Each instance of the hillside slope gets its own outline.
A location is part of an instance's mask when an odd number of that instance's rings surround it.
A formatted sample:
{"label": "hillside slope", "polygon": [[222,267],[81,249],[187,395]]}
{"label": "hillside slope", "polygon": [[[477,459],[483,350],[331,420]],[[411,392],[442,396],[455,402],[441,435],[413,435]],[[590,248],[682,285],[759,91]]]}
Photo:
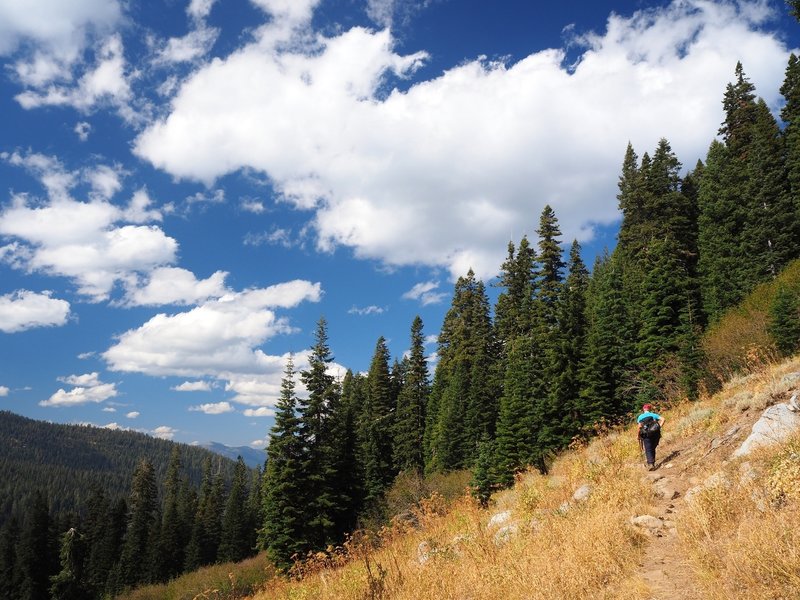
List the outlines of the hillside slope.
{"label": "hillside slope", "polygon": [[202,476],[203,463],[208,456],[219,463],[227,481],[232,478],[234,463],[205,449],[154,438],[137,432],[112,430],[88,426],[54,424],[26,418],[7,411],[0,412],[0,526],[10,514],[19,514],[37,490],[47,492],[52,513],[57,514],[83,506],[93,486],[97,486],[112,497],[128,495],[134,467],[145,457],[155,466],[158,482],[163,481],[174,446],[180,446],[184,473],[198,486]]}
{"label": "hillside slope", "polygon": [[561,457],[547,476],[531,473],[521,476],[513,489],[496,494],[488,511],[467,497],[448,512],[435,498],[423,504],[414,516],[385,529],[374,539],[358,536],[334,557],[322,557],[303,568],[303,581],[273,579],[253,600],[287,598],[344,599],[350,598],[417,599],[566,599],[587,598],[666,599],[791,598],[800,590],[800,476],[800,436],[737,458],[733,456],[767,406],[785,402],[800,388],[800,359],[731,381],[713,398],[660,411],[667,419],[655,473],[644,470],[633,428],[615,431]]}

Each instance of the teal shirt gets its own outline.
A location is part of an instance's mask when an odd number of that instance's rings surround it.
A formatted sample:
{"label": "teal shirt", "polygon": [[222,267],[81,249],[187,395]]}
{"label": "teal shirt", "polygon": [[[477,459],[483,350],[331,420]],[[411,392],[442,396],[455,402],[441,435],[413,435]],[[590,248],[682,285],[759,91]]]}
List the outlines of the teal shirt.
{"label": "teal shirt", "polygon": [[651,417],[657,421],[661,419],[660,415],[649,411],[641,414],[637,417],[637,423],[639,423],[643,420],[648,417]]}

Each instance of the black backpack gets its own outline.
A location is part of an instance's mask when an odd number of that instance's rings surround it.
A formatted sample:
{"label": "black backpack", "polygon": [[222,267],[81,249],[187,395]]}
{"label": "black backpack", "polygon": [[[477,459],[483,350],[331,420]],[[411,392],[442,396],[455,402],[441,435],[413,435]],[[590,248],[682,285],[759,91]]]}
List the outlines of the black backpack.
{"label": "black backpack", "polygon": [[643,438],[653,439],[660,436],[660,424],[654,417],[648,416],[642,420],[639,435]]}

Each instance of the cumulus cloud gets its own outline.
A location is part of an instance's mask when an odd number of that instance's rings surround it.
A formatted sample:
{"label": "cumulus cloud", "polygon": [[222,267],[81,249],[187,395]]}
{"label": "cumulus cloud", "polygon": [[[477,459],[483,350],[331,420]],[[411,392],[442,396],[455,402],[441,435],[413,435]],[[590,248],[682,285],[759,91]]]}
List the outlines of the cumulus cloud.
{"label": "cumulus cloud", "polygon": [[[48,203],[39,203],[24,195],[14,196],[9,206],[0,212],[0,235],[18,239],[14,243],[6,245],[0,253],[0,259],[14,267],[70,278],[75,282],[78,292],[95,301],[105,300],[116,282],[129,279],[132,274],[151,271],[160,266],[174,262],[178,243],[156,226],[142,224],[147,221],[161,219],[157,211],[147,210],[151,200],[143,190],[135,193],[128,206],[121,208],[107,201],[106,196],[113,195],[119,186],[118,173],[115,169],[96,167],[82,174],[68,171],[55,159],[34,153],[26,155],[14,153],[1,156],[11,164],[25,168],[40,179],[48,194]],[[92,201],[82,202],[70,198],[70,190],[81,177],[91,182],[97,196]]]}
{"label": "cumulus cloud", "polygon": [[403,294],[402,298],[407,299],[420,301],[423,306],[440,303],[446,298],[448,294],[444,292],[438,292],[439,281],[428,281],[415,284],[412,289]]}
{"label": "cumulus cloud", "polygon": [[195,406],[190,406],[188,410],[196,412],[202,412],[209,415],[215,415],[233,412],[234,410],[233,406],[227,401],[212,403],[207,403]]}
{"label": "cumulus cloud", "polygon": [[348,310],[348,314],[353,314],[361,316],[379,314],[383,314],[387,309],[373,305],[369,305],[371,306],[361,307],[354,306]]}
{"label": "cumulus cloud", "polygon": [[218,271],[206,279],[198,280],[192,272],[181,268],[173,267],[162,267],[154,269],[147,277],[147,283],[142,283],[137,279],[126,283],[127,289],[123,304],[130,306],[149,306],[175,304],[182,305],[192,305],[211,298],[218,298],[230,292],[225,285],[226,272]]}
{"label": "cumulus cloud", "polygon": [[130,411],[132,412],[128,412],[125,416],[130,419],[135,419],[139,417],[140,416],[140,412],[136,411]]}
{"label": "cumulus cloud", "polygon": [[38,293],[27,290],[18,290],[12,293],[0,296],[0,331],[7,333],[14,333],[37,327],[61,326],[66,323],[70,314],[70,305],[67,301],[51,297],[51,292]]}
{"label": "cumulus cloud", "polygon": [[82,112],[86,113],[101,103],[116,107],[120,115],[128,121],[132,122],[140,118],[130,105],[133,96],[129,81],[121,36],[117,34],[107,37],[97,48],[95,64],[88,68],[76,82],[43,82],[39,85],[29,76],[25,82],[32,86],[16,96],[16,99],[24,109],[33,109],[45,106],[70,106]]}
{"label": "cumulus cloud", "polygon": [[116,408],[109,406],[102,408],[102,410],[103,412],[107,412],[114,413],[118,410]]}
{"label": "cumulus cloud", "polygon": [[211,384],[206,381],[195,381],[191,382],[187,381],[176,386],[171,388],[174,391],[187,392],[202,391],[206,392],[211,391]]}
{"label": "cumulus cloud", "polygon": [[[565,239],[590,240],[595,226],[617,221],[616,182],[628,140],[642,155],[665,136],[687,166],[704,155],[722,117],[721,96],[738,59],[770,106],[776,107],[788,50],[783,42],[764,28],[764,2],[676,0],[671,4],[625,16],[611,15],[603,32],[575,37],[581,51],[578,61],[566,66],[566,51],[555,48],[534,53],[512,64],[476,58],[449,69],[435,79],[415,83],[404,90],[386,88],[387,75],[407,77],[425,60],[425,53],[397,54],[391,32],[353,28],[329,37],[318,34],[303,44],[276,45],[269,24],[260,30],[254,42],[197,70],[181,84],[167,117],[150,125],[136,140],[135,153],[176,177],[212,183],[219,177],[243,168],[264,172],[284,199],[300,209],[313,209],[318,249],[328,252],[341,245],[352,247],[357,257],[382,260],[386,265],[429,265],[446,267],[454,278],[472,267],[480,277],[495,276],[507,241],[533,232],[539,212],[548,202],[557,212]],[[303,23],[315,2],[292,3],[266,0],[259,3],[286,22]],[[392,3],[372,2],[375,12]]]}
{"label": "cumulus cloud", "polygon": [[153,437],[154,437],[166,440],[172,440],[178,431],[177,429],[167,426],[160,426],[149,432]]}
{"label": "cumulus cloud", "polygon": [[241,202],[240,206],[242,210],[256,214],[261,214],[265,212],[265,208],[263,202],[256,199],[248,198],[244,198]]}
{"label": "cumulus cloud", "polygon": [[[245,409],[243,412],[244,415],[248,417],[274,417],[276,412],[272,409],[264,407],[261,407],[256,409]],[[250,445],[258,445],[257,441]]]}
{"label": "cumulus cloud", "polygon": [[0,386],[0,397],[5,397],[9,395],[10,389],[6,386]]}
{"label": "cumulus cloud", "polygon": [[[234,401],[255,406],[275,401],[279,393],[280,381],[287,357],[266,355],[259,346],[274,336],[293,331],[287,319],[276,315],[275,309],[291,308],[305,301],[318,302],[322,293],[320,284],[297,280],[259,289],[251,289],[210,300],[188,311],[170,315],[162,313],[155,316],[138,328],[127,331],[103,355],[110,368],[115,371],[134,372],[157,376],[173,376],[199,378],[213,378],[225,382],[226,390],[235,392]],[[303,354],[296,356],[296,365],[301,365]]]}
{"label": "cumulus cloud", "polygon": [[77,134],[80,141],[87,141],[92,128],[88,122],[78,122],[73,130]]}
{"label": "cumulus cloud", "polygon": [[91,403],[100,403],[117,396],[116,383],[104,383],[100,380],[97,372],[87,374],[66,376],[59,378],[59,381],[76,387],[68,391],[62,388],[57,391],[47,400],[39,402],[39,406],[52,407],[63,407],[76,406]]}

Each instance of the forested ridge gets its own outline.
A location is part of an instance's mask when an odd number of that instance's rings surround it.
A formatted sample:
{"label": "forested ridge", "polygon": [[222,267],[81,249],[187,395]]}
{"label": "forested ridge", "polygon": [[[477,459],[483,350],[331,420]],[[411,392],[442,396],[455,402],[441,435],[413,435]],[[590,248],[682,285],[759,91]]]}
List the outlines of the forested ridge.
{"label": "forested ridge", "polygon": [[[278,567],[288,567],[294,559],[339,543],[358,526],[378,524],[390,516],[386,496],[399,481],[467,469],[472,472],[474,494],[484,503],[492,491],[512,484],[515,473],[532,465],[545,473],[558,451],[628,417],[642,402],[697,397],[701,388],[719,384],[707,367],[701,340],[704,333],[761,282],[770,281],[800,255],[800,63],[792,54],[781,91],[786,99],[779,125],[738,64],[722,98],[726,115],[704,161],[685,171],[666,138],[641,155],[630,145],[621,154],[618,201],[622,219],[616,248],[596,258],[590,272],[575,241],[565,256],[557,215],[548,205],[540,215],[535,239],[512,240],[494,285],[501,289],[493,307],[484,284],[470,271],[458,279],[438,337],[437,360],[432,374],[423,350],[424,326],[419,316],[411,323],[409,352],[392,360],[383,336],[376,341],[368,374],[349,372],[339,381],[327,370],[334,358],[324,317],[318,323],[307,369],[297,372],[291,359],[286,366],[264,473],[251,476],[240,460],[228,488],[207,462],[198,488],[187,474],[187,456],[173,452],[169,467],[159,472],[147,460],[138,464],[124,506],[97,492],[70,522],[53,523],[44,495],[32,497],[25,520],[9,520],[0,539],[0,584],[8,598],[96,598],[144,583],[162,581],[203,564],[240,559],[264,549]],[[800,322],[796,289],[776,294],[769,325],[773,352],[786,355],[797,351]],[[308,392],[300,397],[294,390],[299,380]],[[87,452],[87,462],[103,460]],[[31,556],[50,557],[31,564]],[[60,559],[54,533],[59,533]]]}

